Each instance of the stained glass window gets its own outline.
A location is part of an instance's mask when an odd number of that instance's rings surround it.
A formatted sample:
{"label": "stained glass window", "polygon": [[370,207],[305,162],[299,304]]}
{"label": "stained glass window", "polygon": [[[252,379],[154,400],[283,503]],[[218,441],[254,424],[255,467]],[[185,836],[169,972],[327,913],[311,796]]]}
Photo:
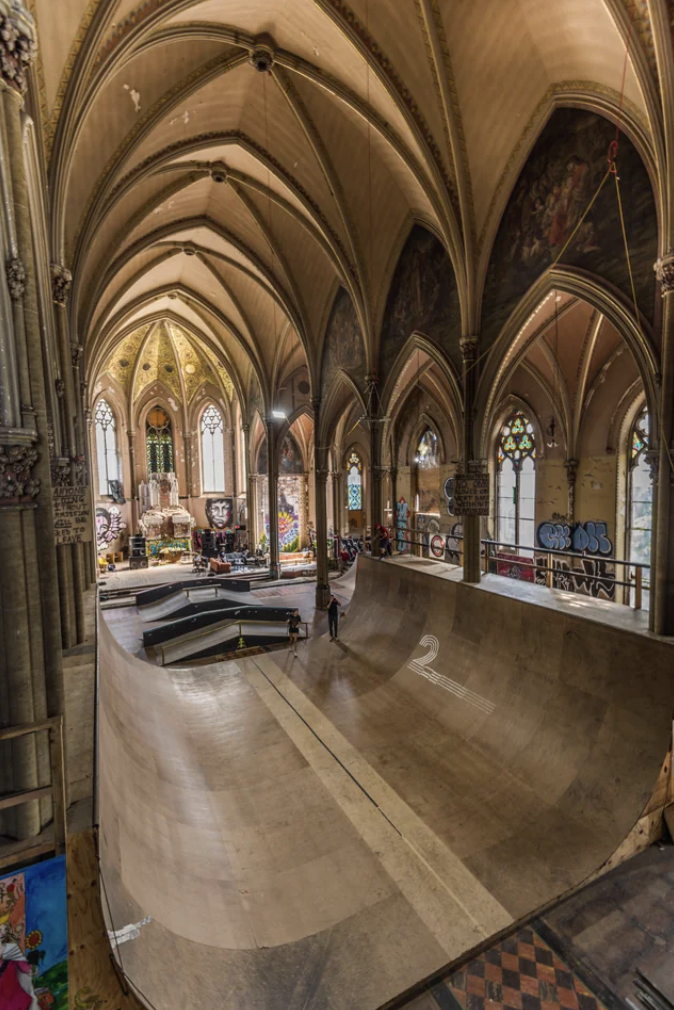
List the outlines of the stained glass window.
{"label": "stained glass window", "polygon": [[535,520],[535,467],[536,451],[533,425],[521,411],[516,411],[502,428],[499,437],[497,455],[498,479],[497,510],[498,538],[505,546],[525,548],[529,552],[534,546]]}
{"label": "stained glass window", "polygon": [[203,493],[225,491],[225,467],[224,424],[222,416],[218,409],[212,404],[207,407],[202,416],[201,427],[201,434]]}
{"label": "stained glass window", "polygon": [[116,423],[114,415],[110,406],[106,400],[102,399],[98,401],[95,413],[95,425],[99,495],[106,496],[110,495],[109,481],[120,479],[119,459],[117,454],[116,433]]}
{"label": "stained glass window", "polygon": [[362,468],[362,461],[356,452],[353,452],[347,462],[348,511],[360,511],[363,507],[363,491]]}
{"label": "stained glass window", "polygon": [[425,469],[437,468],[439,464],[438,457],[438,440],[436,434],[428,427],[424,432],[418,444],[416,455],[416,462],[419,467]]}
{"label": "stained glass window", "polygon": [[174,471],[173,444],[171,422],[165,411],[160,406],[156,406],[148,414],[146,425],[146,444],[148,475],[160,473],[169,473]]}
{"label": "stained glass window", "polygon": [[[628,519],[628,556],[630,561],[649,565],[651,560],[652,502],[652,486],[651,471],[647,457],[649,446],[649,417],[645,408],[637,417],[632,430],[630,444],[629,496]],[[644,592],[641,605],[647,609],[649,601],[649,592]],[[649,574],[647,570],[644,575],[644,584],[649,583]]]}

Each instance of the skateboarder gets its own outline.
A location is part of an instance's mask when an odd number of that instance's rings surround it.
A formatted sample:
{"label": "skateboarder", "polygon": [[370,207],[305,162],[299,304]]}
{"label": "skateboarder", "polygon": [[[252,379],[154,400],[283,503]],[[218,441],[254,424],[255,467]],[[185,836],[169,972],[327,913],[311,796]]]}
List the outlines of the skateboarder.
{"label": "skateboarder", "polygon": [[289,629],[289,635],[290,649],[295,657],[297,654],[297,645],[299,637],[299,628],[302,621],[299,611],[295,609],[290,616],[287,621]]}
{"label": "skateboarder", "polygon": [[331,594],[328,606],[328,612],[330,636],[330,641],[339,641],[338,635],[339,617],[339,602],[335,596]]}

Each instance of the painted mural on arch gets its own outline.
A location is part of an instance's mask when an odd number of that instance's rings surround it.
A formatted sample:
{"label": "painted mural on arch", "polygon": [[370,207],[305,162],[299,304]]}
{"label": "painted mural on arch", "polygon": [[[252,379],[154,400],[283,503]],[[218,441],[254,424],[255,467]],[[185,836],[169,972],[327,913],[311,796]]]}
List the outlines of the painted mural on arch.
{"label": "painted mural on arch", "polygon": [[302,474],[304,467],[301,452],[295,439],[291,432],[288,432],[285,437],[281,446],[279,457],[279,474]]}
{"label": "painted mural on arch", "polygon": [[[514,188],[496,236],[486,280],[483,305],[483,343],[492,344],[513,308],[531,285],[552,264],[574,232],[607,171],[608,148],[615,135],[615,125],[597,114],[571,109],[559,109],[552,116],[535,145]],[[653,265],[657,257],[657,219],[653,193],[646,169],[634,145],[621,132],[618,157],[620,189],[639,309],[652,321],[655,293]],[[614,179],[611,175],[560,261],[603,277],[631,300],[631,290]]]}
{"label": "painted mural on arch", "polygon": [[67,921],[65,856],[59,856],[0,878],[0,1007],[4,1010],[68,1010]]}
{"label": "painted mural on arch", "polygon": [[459,370],[462,364],[459,343],[461,330],[459,299],[452,265],[446,250],[437,238],[421,226],[415,225],[408,238],[396,267],[387,301],[382,330],[380,358],[380,375],[383,379],[388,375],[405,343],[416,331],[441,347]]}
{"label": "painted mural on arch", "polygon": [[326,330],[321,374],[322,388],[326,392],[339,368],[344,369],[359,387],[363,386],[366,368],[366,360],[362,332],[352,300],[346,289],[340,286],[334,301]]}

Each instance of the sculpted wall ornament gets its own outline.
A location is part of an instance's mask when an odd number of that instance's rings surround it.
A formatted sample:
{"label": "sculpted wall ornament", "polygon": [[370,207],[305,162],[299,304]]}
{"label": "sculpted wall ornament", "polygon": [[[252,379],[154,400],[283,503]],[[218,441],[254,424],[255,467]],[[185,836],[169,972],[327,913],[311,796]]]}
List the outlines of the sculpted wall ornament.
{"label": "sculpted wall ornament", "polygon": [[55,385],[56,393],[59,398],[63,398],[65,394],[65,382],[62,378],[55,379]]}
{"label": "sculpted wall ornament", "polygon": [[40,480],[32,477],[32,471],[38,459],[38,452],[31,446],[0,446],[0,500],[11,500],[19,502],[28,502],[37,497],[40,489]]}
{"label": "sculpted wall ornament", "polygon": [[669,253],[657,261],[654,266],[657,280],[661,286],[662,293],[663,297],[670,294],[674,291],[674,253]]}
{"label": "sculpted wall ornament", "polygon": [[22,95],[27,91],[27,71],[37,55],[36,28],[33,17],[18,0],[0,0],[0,75],[3,81]]}
{"label": "sculpted wall ornament", "polygon": [[6,273],[10,296],[12,300],[16,302],[20,301],[25,292],[26,272],[22,262],[17,258],[13,258],[7,261],[6,268]]}
{"label": "sculpted wall ornament", "polygon": [[72,282],[72,275],[68,269],[56,264],[52,264],[51,270],[52,276],[52,288],[53,300],[56,304],[65,305],[68,292]]}
{"label": "sculpted wall ornament", "polygon": [[50,462],[51,480],[52,487],[65,487],[70,485],[70,464],[68,460],[64,459],[55,459]]}
{"label": "sculpted wall ornament", "polygon": [[71,343],[71,355],[72,363],[73,367],[78,367],[79,364],[84,351],[84,349],[82,345],[75,343]]}

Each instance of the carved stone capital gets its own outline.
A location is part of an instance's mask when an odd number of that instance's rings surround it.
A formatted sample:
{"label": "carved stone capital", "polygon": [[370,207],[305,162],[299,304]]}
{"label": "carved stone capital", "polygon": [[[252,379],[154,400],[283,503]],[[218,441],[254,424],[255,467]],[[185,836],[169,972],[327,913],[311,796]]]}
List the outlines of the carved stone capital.
{"label": "carved stone capital", "polygon": [[657,260],[654,266],[657,280],[661,287],[662,296],[664,297],[674,292],[674,252],[669,252],[663,257]]}
{"label": "carved stone capital", "polygon": [[269,36],[265,34],[258,37],[255,41],[255,46],[250,55],[250,63],[259,73],[266,73],[270,72],[274,64],[275,52],[276,48],[273,39]]}
{"label": "carved stone capital", "polygon": [[88,389],[88,380],[84,380],[80,382],[80,396],[83,401],[86,396]]}
{"label": "carved stone capital", "polygon": [[57,304],[62,305],[66,304],[67,297],[72,281],[72,275],[68,269],[56,264],[52,264],[51,268],[53,301]]}
{"label": "carved stone capital", "polygon": [[57,395],[60,399],[64,397],[65,393],[65,381],[61,378],[55,379],[55,387]]}
{"label": "carved stone capital", "polygon": [[372,469],[372,473],[375,480],[382,481],[386,479],[388,475],[389,471],[387,467],[383,466],[374,466]]}
{"label": "carved stone capital", "polygon": [[37,33],[34,19],[19,0],[0,0],[0,79],[20,94],[26,93],[28,71],[37,54]]}
{"label": "carved stone capital", "polygon": [[564,463],[568,482],[574,484],[576,483],[579,464],[579,460],[575,459],[567,459]]}
{"label": "carved stone capital", "polygon": [[71,343],[71,358],[73,367],[78,367],[82,356],[84,351],[83,346],[77,343]]}
{"label": "carved stone capital", "polygon": [[460,338],[459,345],[464,363],[471,364],[476,360],[479,346],[479,337],[474,335],[467,335]]}
{"label": "carved stone capital", "polygon": [[51,459],[50,465],[51,479],[52,487],[65,487],[70,485],[70,460],[62,458]]}
{"label": "carved stone capital", "polygon": [[38,452],[33,446],[19,445],[5,445],[0,447],[0,502],[4,504],[11,502],[29,502],[36,498],[40,489],[40,480],[32,476],[33,469],[38,460]]}
{"label": "carved stone capital", "polygon": [[658,449],[649,449],[644,452],[644,458],[650,470],[650,477],[652,485],[655,486],[658,484],[659,474],[660,453]]}
{"label": "carved stone capital", "polygon": [[86,459],[83,455],[72,456],[71,459],[72,471],[75,484],[81,486],[88,486],[88,465]]}
{"label": "carved stone capital", "polygon": [[327,468],[320,467],[315,469],[315,475],[317,480],[326,483],[330,472]]}
{"label": "carved stone capital", "polygon": [[13,258],[7,261],[6,268],[6,274],[9,291],[12,301],[17,302],[21,300],[25,292],[26,282],[26,273],[25,268],[21,260],[17,258]]}

